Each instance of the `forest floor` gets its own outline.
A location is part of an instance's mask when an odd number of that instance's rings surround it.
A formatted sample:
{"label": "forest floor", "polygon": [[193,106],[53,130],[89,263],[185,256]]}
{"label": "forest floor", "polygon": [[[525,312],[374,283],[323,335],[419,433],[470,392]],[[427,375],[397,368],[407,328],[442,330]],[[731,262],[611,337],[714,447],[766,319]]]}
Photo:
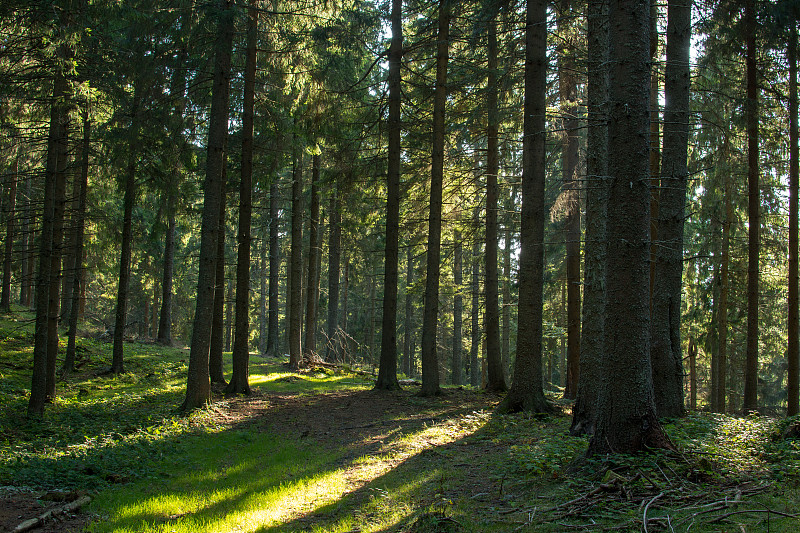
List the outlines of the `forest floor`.
{"label": "forest floor", "polygon": [[12,531],[22,522],[89,496],[91,503],[48,519],[34,531],[291,532],[397,532],[422,533],[536,531],[796,531],[800,529],[800,447],[798,420],[695,413],[665,426],[681,453],[655,451],[641,456],[584,459],[587,439],[568,436],[570,404],[551,396],[559,412],[546,418],[491,413],[500,398],[468,387],[445,388],[441,397],[419,398],[413,384],[391,393],[371,391],[372,378],[339,368],[289,372],[282,359],[252,358],[251,396],[224,398],[217,387],[212,406],[184,417],[176,412],[184,391],[187,352],[146,343],[126,342],[126,373],[118,377],[103,373],[110,361],[110,344],[84,336],[80,342],[80,370],[59,380],[59,396],[40,421],[24,418],[30,375],[30,320],[20,315],[0,318],[0,531]]}

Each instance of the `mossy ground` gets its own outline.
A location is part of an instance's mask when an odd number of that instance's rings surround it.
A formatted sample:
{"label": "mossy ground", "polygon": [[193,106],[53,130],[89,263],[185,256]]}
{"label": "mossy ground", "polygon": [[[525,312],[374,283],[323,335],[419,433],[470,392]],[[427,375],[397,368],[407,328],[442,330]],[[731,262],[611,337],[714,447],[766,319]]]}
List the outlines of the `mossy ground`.
{"label": "mossy ground", "polygon": [[414,396],[415,388],[391,393],[371,392],[371,379],[344,371],[288,372],[281,359],[252,358],[253,396],[225,398],[216,393],[214,405],[185,417],[179,414],[186,369],[187,351],[146,343],[125,343],[127,372],[120,376],[104,374],[110,364],[110,345],[87,337],[80,339],[80,370],[59,380],[58,397],[41,421],[25,419],[32,355],[32,324],[20,310],[0,322],[0,483],[16,497],[41,498],[46,490],[87,491],[94,502],[84,510],[82,526],[93,532],[118,531],[211,532],[226,531],[291,532],[474,532],[595,530],[662,531],[797,531],[800,502],[800,444],[786,432],[794,420],[693,413],[666,426],[682,453],[653,453],[635,457],[583,459],[587,440],[567,436],[569,405],[557,400],[559,414],[545,418],[491,415],[499,397],[468,388],[448,388],[443,396],[427,400]]}

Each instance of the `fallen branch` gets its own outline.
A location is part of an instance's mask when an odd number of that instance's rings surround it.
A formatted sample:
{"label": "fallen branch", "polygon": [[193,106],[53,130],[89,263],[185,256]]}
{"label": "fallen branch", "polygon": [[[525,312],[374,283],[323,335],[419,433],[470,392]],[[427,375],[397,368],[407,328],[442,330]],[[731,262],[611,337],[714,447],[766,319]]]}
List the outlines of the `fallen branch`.
{"label": "fallen branch", "polygon": [[651,504],[664,495],[663,491],[648,501],[644,508],[643,515],[643,528],[645,533],[648,533],[648,524],[647,513],[649,508]]}
{"label": "fallen branch", "polygon": [[791,514],[773,510],[769,509],[755,509],[749,510],[732,511],[719,516],[708,522],[709,523],[713,523],[721,521],[731,516],[740,514],[757,513],[764,513],[773,514],[784,517],[789,518],[800,519],[800,515]]}
{"label": "fallen branch", "polygon": [[74,511],[87,504],[92,500],[88,495],[85,495],[76,500],[59,507],[49,510],[35,518],[24,521],[11,531],[14,533],[22,533],[38,527],[56,515],[63,514]]}

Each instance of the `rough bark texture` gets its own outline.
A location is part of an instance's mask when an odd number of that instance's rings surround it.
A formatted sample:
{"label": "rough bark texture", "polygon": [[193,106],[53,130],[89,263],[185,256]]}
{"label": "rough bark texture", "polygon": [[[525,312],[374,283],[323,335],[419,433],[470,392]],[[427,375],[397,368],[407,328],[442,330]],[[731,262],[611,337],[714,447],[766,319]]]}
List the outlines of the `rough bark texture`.
{"label": "rough bark texture", "polygon": [[329,209],[330,213],[329,221],[328,288],[327,340],[325,360],[331,362],[341,360],[340,344],[338,339],[339,321],[339,314],[338,310],[339,302],[341,255],[341,213],[340,192],[338,183],[334,183]]}
{"label": "rough bark texture", "polygon": [[238,222],[235,317],[235,328],[232,355],[232,375],[225,392],[231,394],[250,394],[251,390],[249,385],[250,283],[252,193],[254,116],[258,13],[256,0],[251,0],[247,20],[247,42],[244,81],[241,170],[239,194],[239,218]]}
{"label": "rough bark texture", "polygon": [[758,378],[758,315],[760,228],[760,211],[758,125],[758,97],[755,35],[756,27],[755,0],[746,0],[745,6],[746,56],[746,80],[747,100],[745,108],[747,137],[749,218],[748,241],[747,310],[747,337],[744,386],[743,411],[748,412],[755,412],[758,406],[757,388]]}
{"label": "rough bark texture", "polygon": [[382,331],[380,361],[378,377],[375,385],[375,389],[395,390],[400,388],[397,378],[397,313],[399,265],[399,228],[401,157],[401,69],[403,37],[402,30],[402,0],[392,0],[391,21],[392,38],[389,51],[389,65],[388,82],[389,94],[387,173],[386,242],[385,246],[384,289],[382,316]]}
{"label": "rough bark texture", "polygon": [[566,376],[564,394],[565,398],[576,399],[579,378],[581,302],[580,255],[581,224],[580,217],[580,180],[576,174],[578,165],[578,117],[576,69],[572,36],[575,30],[572,20],[571,0],[560,0],[560,16],[558,20],[558,29],[566,37],[561,42],[558,55],[558,68],[560,111],[562,115],[562,185],[565,198],[565,220],[567,295],[567,337]]}
{"label": "rough bark texture", "polygon": [[788,398],[787,415],[792,416],[800,413],[800,343],[798,339],[799,324],[798,293],[798,180],[800,173],[798,167],[798,108],[797,85],[797,37],[796,20],[792,19],[788,48],[790,96],[789,106],[790,124],[790,205],[789,228],[788,320],[788,344],[787,348],[788,368]]}
{"label": "rough bark texture", "polygon": [[542,387],[542,334],[544,210],[545,173],[546,91],[547,51],[546,0],[527,0],[526,20],[525,71],[523,138],[522,198],[517,350],[512,385],[507,395],[498,407],[499,412],[549,412],[551,408],[544,395]]}
{"label": "rough bark texture", "polygon": [[589,455],[612,453],[634,453],[652,447],[671,447],[660,425],[655,411],[650,354],[649,286],[650,282],[650,190],[648,157],[649,105],[649,0],[611,0],[609,7],[610,39],[610,96],[608,143],[608,167],[611,183],[608,207],[607,237],[608,251],[606,284],[607,290],[605,333],[605,348],[602,361],[603,375],[600,391],[596,429],[589,446]]}
{"label": "rough bark texture", "polygon": [[463,338],[462,332],[463,318],[463,297],[462,293],[463,271],[462,266],[463,246],[461,232],[455,229],[454,234],[454,246],[453,265],[454,287],[453,320],[452,358],[451,365],[451,381],[453,385],[461,385],[463,380],[462,369],[462,354],[463,348],[462,344]]}
{"label": "rough bark texture", "polygon": [[185,411],[193,410],[210,402],[211,398],[209,367],[209,356],[210,336],[216,278],[217,248],[219,232],[218,225],[221,207],[221,194],[228,124],[231,65],[231,54],[234,30],[234,4],[228,0],[219,0],[219,9],[211,108],[210,115],[206,175],[204,185],[204,203],[201,226],[201,239],[196,306],[190,350],[186,397],[181,409]]}
{"label": "rough bark texture", "polygon": [[277,181],[277,177],[273,176],[269,191],[269,251],[268,318],[266,355],[271,356],[278,356],[278,324],[279,282],[280,260],[281,262],[279,234],[279,212],[278,201],[279,193]]}
{"label": "rough bark texture", "polygon": [[484,324],[487,354],[487,390],[494,392],[507,391],[500,340],[500,323],[498,281],[498,196],[499,150],[498,140],[499,124],[498,99],[498,54],[496,13],[489,22],[488,33],[487,128],[487,147],[486,176],[487,184],[486,199],[485,292],[485,311]]}
{"label": "rough bark texture", "polygon": [[302,359],[301,342],[302,314],[303,309],[302,298],[302,269],[303,265],[302,256],[303,199],[302,194],[303,185],[302,180],[302,157],[296,134],[293,141],[293,164],[291,214],[291,240],[289,294],[289,343],[290,365],[292,369],[298,370]]}
{"label": "rough bark texture", "polygon": [[89,168],[89,154],[91,146],[91,124],[88,114],[88,106],[83,110],[83,138],[81,156],[77,210],[75,214],[74,255],[75,259],[73,271],[69,275],[73,276],[71,299],[68,327],[68,338],[63,370],[68,373],[74,370],[76,355],[76,343],[79,306],[81,291],[84,256],[84,244]]}
{"label": "rough bark texture", "polygon": [[580,368],[577,395],[570,432],[574,435],[590,434],[594,432],[601,375],[601,363],[604,346],[606,253],[606,230],[609,181],[607,177],[608,134],[607,117],[608,91],[608,71],[605,66],[608,58],[608,3],[604,0],[589,0],[587,8],[588,73],[587,97],[588,101],[586,221],[584,257],[585,261],[581,338]]}
{"label": "rough bark texture", "polygon": [[668,5],[667,56],[665,79],[664,140],[658,215],[659,240],[651,245],[655,247],[652,254],[655,259],[653,288],[651,306],[651,366],[657,415],[661,418],[685,415],[683,379],[683,352],[680,333],[683,260],[683,245],[686,193],[688,174],[688,153],[690,74],[691,6],[682,0],[670,0]]}
{"label": "rough bark texture", "polygon": [[712,363],[716,363],[712,391],[715,395],[715,400],[712,404],[712,409],[722,413],[726,412],[727,360],[728,315],[729,281],[730,247],[730,241],[731,227],[733,223],[734,215],[731,199],[730,176],[724,175],[724,201],[725,217],[722,229],[722,236],[719,293],[716,322],[718,326],[718,349]]}
{"label": "rough bark texture", "polygon": [[308,273],[306,289],[306,319],[305,324],[303,350],[305,354],[316,354],[316,322],[319,287],[319,260],[321,255],[320,244],[320,213],[319,190],[320,156],[315,154],[312,160],[312,179],[310,195],[312,199],[310,203]]}
{"label": "rough bark texture", "polygon": [[444,161],[446,88],[449,53],[450,0],[440,0],[437,43],[436,80],[434,99],[430,194],[426,280],[422,340],[422,386],[419,394],[423,396],[432,396],[440,393],[439,375],[437,352],[437,335],[439,300],[440,259],[441,253],[442,197]]}

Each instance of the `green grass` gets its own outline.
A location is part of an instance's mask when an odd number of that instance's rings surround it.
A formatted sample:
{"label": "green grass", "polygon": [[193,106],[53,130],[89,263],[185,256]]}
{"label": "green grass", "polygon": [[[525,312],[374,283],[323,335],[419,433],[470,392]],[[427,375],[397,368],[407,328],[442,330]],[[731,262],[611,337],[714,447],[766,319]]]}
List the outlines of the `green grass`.
{"label": "green grass", "polygon": [[[505,532],[520,527],[538,531],[599,530],[642,531],[645,507],[650,531],[789,531],[797,530],[800,520],[765,512],[800,513],[800,441],[780,437],[793,420],[695,413],[665,426],[681,453],[656,452],[639,456],[584,459],[587,439],[567,436],[570,417],[492,416],[493,399],[478,392],[449,389],[443,398],[423,399],[406,392],[380,396],[368,391],[372,382],[349,372],[288,372],[279,360],[252,357],[251,381],[262,407],[237,414],[235,407],[249,406],[249,399],[226,399],[185,417],[176,412],[184,394],[187,352],[151,344],[125,343],[126,374],[117,377],[102,373],[110,366],[111,344],[80,338],[80,370],[58,381],[58,399],[47,407],[44,420],[25,419],[32,358],[32,322],[20,311],[0,319],[0,484],[43,490],[86,490],[94,497],[88,511],[98,518],[88,529],[94,532],[162,531],[167,532],[351,532]],[[367,425],[364,420],[344,423],[365,429],[359,440],[340,441],[303,430],[303,416],[320,409],[323,417],[363,408],[379,398],[398,408],[377,411]],[[564,410],[569,405],[553,398]]]}

